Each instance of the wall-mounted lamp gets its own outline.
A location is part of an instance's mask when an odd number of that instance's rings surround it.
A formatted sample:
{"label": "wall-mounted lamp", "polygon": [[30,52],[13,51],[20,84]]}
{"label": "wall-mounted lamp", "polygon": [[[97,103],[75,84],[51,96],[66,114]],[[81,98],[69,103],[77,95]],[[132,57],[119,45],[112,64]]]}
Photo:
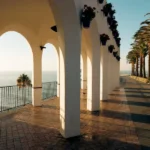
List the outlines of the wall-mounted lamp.
{"label": "wall-mounted lamp", "polygon": [[52,26],[51,29],[52,30],[55,32],[57,32],[57,26],[55,25],[56,26]]}
{"label": "wall-mounted lamp", "polygon": [[41,51],[42,50],[46,48],[47,47],[41,46],[40,47]]}

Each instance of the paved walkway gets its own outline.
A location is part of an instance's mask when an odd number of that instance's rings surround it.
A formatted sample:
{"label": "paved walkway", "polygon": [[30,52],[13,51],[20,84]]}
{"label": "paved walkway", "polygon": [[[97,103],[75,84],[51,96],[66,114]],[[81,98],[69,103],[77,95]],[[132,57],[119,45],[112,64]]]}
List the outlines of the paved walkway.
{"label": "paved walkway", "polygon": [[121,77],[121,88],[115,90],[110,96],[108,100],[101,102],[100,107],[101,107],[100,112],[95,112],[91,113],[86,110],[86,94],[81,93],[81,113],[80,117],[81,125],[81,135],[82,136],[68,139],[65,139],[60,135],[59,130],[60,125],[59,116],[59,99],[56,98],[48,101],[43,102],[43,106],[35,108],[30,105],[28,105],[17,110],[4,113],[0,114],[0,150],[12,150],[16,149],[21,150],[44,150],[42,149],[49,150],[150,150],[150,85],[142,84],[133,80],[128,77]]}

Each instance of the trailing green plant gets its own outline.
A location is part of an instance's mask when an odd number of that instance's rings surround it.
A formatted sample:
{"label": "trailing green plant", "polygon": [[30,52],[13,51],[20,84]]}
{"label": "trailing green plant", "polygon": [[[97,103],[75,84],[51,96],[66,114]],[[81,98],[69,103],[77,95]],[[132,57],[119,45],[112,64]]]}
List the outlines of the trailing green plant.
{"label": "trailing green plant", "polygon": [[95,18],[96,14],[95,12],[96,8],[94,6],[93,8],[89,6],[86,5],[85,4],[81,14],[81,21],[84,28],[89,28],[90,26],[91,21]]}

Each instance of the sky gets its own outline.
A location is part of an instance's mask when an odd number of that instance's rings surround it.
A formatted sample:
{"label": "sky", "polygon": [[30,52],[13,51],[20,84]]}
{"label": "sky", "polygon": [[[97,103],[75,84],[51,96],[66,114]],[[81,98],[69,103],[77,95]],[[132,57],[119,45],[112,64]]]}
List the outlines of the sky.
{"label": "sky", "polygon": [[[8,31],[10,32],[7,32],[1,36],[0,37],[0,71],[31,71],[32,69],[33,64],[32,61],[32,51],[30,46],[27,40],[19,33],[12,31]],[[45,71],[56,71],[57,67],[57,53],[55,48],[52,44],[48,43],[44,46],[47,48],[43,50],[42,61],[42,70]]]}
{"label": "sky", "polygon": [[[147,13],[150,12],[150,0],[108,0],[108,2],[111,2],[116,10],[116,18],[118,22],[119,25],[118,28],[120,35],[121,39],[121,48],[120,46],[121,54],[121,59],[120,70],[130,70],[130,68],[131,68],[129,64],[127,64],[126,57],[127,54],[130,49],[130,45],[133,41],[132,37],[139,28],[140,27],[140,23],[146,19],[147,18],[143,16]],[[147,66],[146,67],[147,69]]]}
{"label": "sky", "polygon": [[[120,70],[130,70],[131,66],[127,64],[126,57],[127,54],[130,49],[130,45],[133,41],[132,38],[135,32],[139,29],[140,25],[141,22],[147,18],[143,16],[147,13],[150,12],[150,0],[108,0],[108,2],[112,2],[113,5],[116,10],[116,18],[119,24],[118,28],[120,35],[121,39],[121,61]],[[9,32],[4,33],[6,34],[0,35],[0,71],[21,71],[25,70],[29,71],[32,70],[32,52],[29,44],[25,38],[20,34],[16,32]],[[57,54],[55,48],[50,44],[46,44],[46,48],[43,53],[42,60],[42,70],[45,71],[55,71],[57,68]]]}

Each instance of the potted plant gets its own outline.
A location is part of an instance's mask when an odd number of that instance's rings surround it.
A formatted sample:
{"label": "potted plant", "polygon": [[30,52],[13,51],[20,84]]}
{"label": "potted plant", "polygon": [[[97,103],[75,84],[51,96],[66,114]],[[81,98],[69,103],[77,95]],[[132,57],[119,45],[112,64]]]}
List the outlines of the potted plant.
{"label": "potted plant", "polygon": [[[112,32],[118,31],[117,30],[117,25],[115,25],[111,24],[110,27],[109,27]],[[113,35],[115,36],[114,33]]]}
{"label": "potted plant", "polygon": [[118,52],[113,52],[113,56],[116,57]]}
{"label": "potted plant", "polygon": [[120,56],[117,55],[116,58],[119,62],[120,60]]}
{"label": "potted plant", "polygon": [[99,3],[102,4],[104,0],[98,0]]}
{"label": "potted plant", "polygon": [[113,30],[112,32],[113,36],[117,39],[119,36],[119,32],[117,30]]}
{"label": "potted plant", "polygon": [[107,40],[109,40],[110,39],[108,35],[104,34],[101,34],[100,36],[100,40],[103,46],[106,45]]}
{"label": "potted plant", "polygon": [[119,37],[115,38],[116,43],[119,48],[120,46],[120,44],[121,38],[117,38]]}
{"label": "potted plant", "polygon": [[109,45],[108,49],[111,54],[115,48],[114,45]]}
{"label": "potted plant", "polygon": [[107,3],[103,8],[101,11],[103,11],[104,15],[107,16],[108,16],[108,15],[112,8],[112,4],[111,3]]}
{"label": "potted plant", "polygon": [[90,26],[90,22],[93,21],[91,20],[95,18],[95,12],[96,8],[94,6],[93,8],[89,6],[85,5],[84,4],[84,8],[81,14],[81,20],[84,28],[89,28]]}
{"label": "potted plant", "polygon": [[110,26],[112,24],[113,18],[109,17],[107,17],[107,22]]}
{"label": "potted plant", "polygon": [[116,12],[116,11],[111,9],[109,13],[109,16],[112,17],[113,17]]}

